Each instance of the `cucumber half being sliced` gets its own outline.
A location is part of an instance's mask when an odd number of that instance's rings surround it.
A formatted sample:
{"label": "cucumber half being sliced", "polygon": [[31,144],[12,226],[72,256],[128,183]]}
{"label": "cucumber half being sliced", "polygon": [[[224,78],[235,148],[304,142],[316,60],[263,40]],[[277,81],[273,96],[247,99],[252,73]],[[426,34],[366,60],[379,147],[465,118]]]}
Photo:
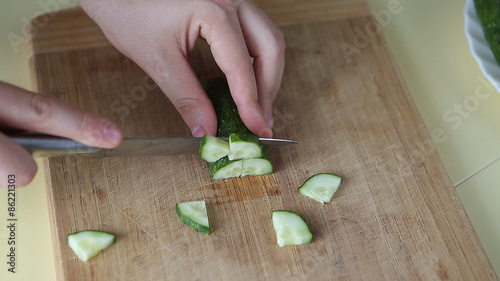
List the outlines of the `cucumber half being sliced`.
{"label": "cucumber half being sliced", "polygon": [[307,179],[302,186],[298,188],[298,192],[305,196],[317,201],[323,204],[331,202],[334,194],[335,194],[342,182],[342,178],[338,175],[326,173],[319,173]]}
{"label": "cucumber half being sliced", "polygon": [[276,210],[272,212],[272,218],[273,226],[275,230],[277,240],[277,244],[281,247],[292,245],[301,245],[311,243],[313,239],[313,235],[310,230],[307,224],[302,217],[295,213],[290,211],[284,210]]}
{"label": "cucumber half being sliced", "polygon": [[97,255],[103,250],[107,248],[115,242],[115,235],[106,232],[93,230],[86,230],[78,232],[67,235],[67,242],[69,246],[74,252],[79,259],[86,262]]}
{"label": "cucumber half being sliced", "polygon": [[176,210],[180,220],[187,225],[196,231],[206,235],[210,235],[210,228],[206,206],[205,201],[192,201],[188,202],[176,203]]}

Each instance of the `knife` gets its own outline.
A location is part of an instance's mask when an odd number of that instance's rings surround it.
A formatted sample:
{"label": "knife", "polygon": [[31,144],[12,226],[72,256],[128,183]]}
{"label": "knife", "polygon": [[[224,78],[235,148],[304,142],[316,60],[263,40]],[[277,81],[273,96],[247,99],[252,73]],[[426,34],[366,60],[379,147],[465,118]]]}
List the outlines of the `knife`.
{"label": "knife", "polygon": [[[113,149],[104,149],[86,145],[70,139],[50,135],[28,132],[20,133],[6,133],[9,138],[29,151],[33,157],[53,157],[78,155],[87,156],[98,158],[111,157],[144,156],[186,155],[199,153],[200,142],[202,138],[198,137],[164,138],[125,138],[119,146]],[[265,138],[260,138],[260,141],[271,148],[294,144],[298,144],[297,141],[283,139]]]}

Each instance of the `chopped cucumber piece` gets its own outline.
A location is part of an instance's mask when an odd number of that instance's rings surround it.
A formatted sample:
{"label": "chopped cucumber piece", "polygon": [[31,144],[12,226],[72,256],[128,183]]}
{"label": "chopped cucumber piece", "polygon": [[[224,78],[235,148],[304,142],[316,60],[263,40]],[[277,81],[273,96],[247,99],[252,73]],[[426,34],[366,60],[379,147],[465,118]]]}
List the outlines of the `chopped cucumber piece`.
{"label": "chopped cucumber piece", "polygon": [[297,214],[293,212],[284,210],[276,210],[272,212],[272,218],[273,226],[275,230],[277,240],[277,244],[281,247],[292,245],[301,245],[311,243],[313,239],[313,235],[310,230],[306,222]]}
{"label": "chopped cucumber piece", "polygon": [[242,164],[242,171],[240,177],[255,175],[259,175],[270,174],[274,172],[272,163],[269,160],[261,158],[255,158],[251,159],[245,159],[240,161],[244,162]]}
{"label": "chopped cucumber piece", "polygon": [[225,157],[213,163],[209,163],[209,166],[211,174],[211,179],[214,180],[227,179],[231,178],[240,177],[242,173],[243,164],[243,160],[234,160],[232,161],[227,158],[229,157]]}
{"label": "chopped cucumber piece", "polygon": [[259,142],[259,138],[253,134],[243,134],[231,133],[229,139],[229,152],[228,156],[229,160],[235,160],[253,158],[257,158],[262,157],[262,148]]}
{"label": "chopped cucumber piece", "polygon": [[305,196],[315,200],[323,204],[331,202],[333,195],[335,194],[342,182],[342,178],[338,175],[325,173],[319,173],[307,179],[302,186],[298,188],[298,192]]}
{"label": "chopped cucumber piece", "polygon": [[209,163],[213,163],[229,154],[229,143],[226,141],[209,135],[205,135],[201,141],[200,148],[200,152],[202,159]]}
{"label": "chopped cucumber piece", "polygon": [[77,232],[67,235],[67,242],[69,246],[74,252],[79,259],[86,262],[97,255],[103,250],[107,248],[115,242],[115,235],[106,232],[93,230],[87,230],[83,231]]}
{"label": "chopped cucumber piece", "polygon": [[227,156],[210,165],[212,180],[228,179],[231,178],[248,176],[255,175],[260,175],[269,174],[274,172],[272,163],[267,159],[261,158],[257,158],[237,160],[229,160]]}
{"label": "chopped cucumber piece", "polygon": [[189,226],[196,231],[206,235],[210,235],[210,228],[206,206],[205,201],[189,201],[191,202],[176,203],[176,210],[180,220],[184,223]]}

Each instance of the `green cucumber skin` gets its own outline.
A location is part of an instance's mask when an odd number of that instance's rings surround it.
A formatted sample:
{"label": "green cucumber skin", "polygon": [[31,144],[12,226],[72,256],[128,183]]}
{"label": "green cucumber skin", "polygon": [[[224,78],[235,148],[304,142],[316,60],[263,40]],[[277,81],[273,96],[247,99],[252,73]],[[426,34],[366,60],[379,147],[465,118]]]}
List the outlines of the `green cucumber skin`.
{"label": "green cucumber skin", "polygon": [[259,139],[255,134],[251,133],[231,133],[230,136],[231,136],[231,140],[235,142],[251,142],[256,143],[260,145]]}
{"label": "green cucumber skin", "polygon": [[229,160],[228,156],[226,156],[212,163],[208,163],[209,169],[211,176],[212,180],[214,175],[219,169],[220,169],[232,163],[238,161],[242,161],[240,160]]}
{"label": "green cucumber skin", "polygon": [[176,207],[176,211],[179,218],[182,222],[190,227],[196,231],[205,235],[209,235],[210,233],[210,227],[207,227],[199,224],[185,217],[182,213],[182,212],[178,206],[177,204]]}
{"label": "green cucumber skin", "polygon": [[230,133],[249,134],[253,134],[244,124],[240,117],[235,103],[230,92],[229,86],[225,78],[211,78],[204,85],[205,92],[206,92],[214,107],[218,123],[217,136],[220,137],[229,137]]}
{"label": "green cucumber skin", "polygon": [[495,57],[496,61],[500,64],[500,1],[496,0],[474,0],[477,15],[480,21],[487,41]]}

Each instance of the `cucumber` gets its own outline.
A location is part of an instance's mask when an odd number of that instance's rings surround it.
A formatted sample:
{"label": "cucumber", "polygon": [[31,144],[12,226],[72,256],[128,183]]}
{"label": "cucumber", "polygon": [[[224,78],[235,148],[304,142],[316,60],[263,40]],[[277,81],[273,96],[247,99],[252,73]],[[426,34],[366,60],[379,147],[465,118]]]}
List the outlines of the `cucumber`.
{"label": "cucumber", "polygon": [[206,81],[204,85],[204,88],[215,109],[218,124],[217,133],[217,137],[229,137],[231,133],[252,134],[252,133],[245,125],[241,119],[238,112],[237,107],[232,98],[227,80],[224,78],[213,78]]}
{"label": "cucumber", "polygon": [[248,134],[232,133],[229,137],[229,151],[228,156],[229,160],[234,160],[252,158],[258,158],[262,157],[262,147],[260,144],[259,139],[256,135],[252,134]]}
{"label": "cucumber", "polygon": [[317,201],[323,204],[331,202],[334,194],[335,194],[342,182],[342,178],[338,175],[326,173],[320,173],[312,176],[306,180],[302,186],[298,188],[298,192],[305,196]]}
{"label": "cucumber", "polygon": [[274,169],[269,154],[268,147],[260,143],[259,138],[246,127],[240,117],[235,103],[231,95],[226,78],[212,78],[205,83],[204,88],[214,107],[216,113],[218,125],[217,132],[217,137],[229,138],[229,149],[228,154],[214,161],[214,159],[225,153],[214,153],[210,156],[213,146],[208,146],[208,142],[202,143],[200,150],[202,157],[208,164],[212,180],[224,179],[254,175],[260,175],[273,173]]}
{"label": "cucumber", "polygon": [[484,32],[485,37],[495,57],[496,61],[500,64],[500,2],[497,0],[474,0],[476,11],[477,14]]}
{"label": "cucumber", "polygon": [[93,230],[84,230],[67,235],[67,242],[69,246],[74,252],[79,259],[85,262],[89,260],[99,254],[103,250],[107,248],[115,242],[116,238],[113,234],[101,231]]}
{"label": "cucumber", "polygon": [[285,210],[276,210],[272,212],[272,219],[273,225],[276,235],[277,240],[277,244],[281,247],[292,245],[301,245],[311,243],[313,239],[313,235],[308,226],[301,216],[293,212]]}
{"label": "cucumber", "polygon": [[196,231],[206,235],[210,235],[210,228],[207,210],[205,201],[192,201],[188,202],[176,203],[176,210],[179,218],[182,222],[190,227]]}
{"label": "cucumber", "polygon": [[200,148],[200,152],[201,158],[207,162],[212,163],[228,155],[229,153],[229,143],[226,141],[209,135],[205,135],[201,141]]}
{"label": "cucumber", "polygon": [[210,171],[212,180],[228,179],[230,178],[250,176],[259,175],[269,174],[274,172],[273,165],[269,159],[261,158],[256,158],[237,160],[229,160],[227,156],[213,163],[209,164]]}
{"label": "cucumber", "polygon": [[273,166],[270,160],[262,158],[254,158],[250,159],[244,159],[240,161],[244,162],[242,164],[242,171],[240,177],[259,175],[262,175],[266,174],[273,173]]}
{"label": "cucumber", "polygon": [[214,180],[227,179],[231,178],[240,177],[242,173],[243,164],[243,160],[230,160],[227,156],[213,163],[209,163],[209,170],[211,175],[211,179]]}

